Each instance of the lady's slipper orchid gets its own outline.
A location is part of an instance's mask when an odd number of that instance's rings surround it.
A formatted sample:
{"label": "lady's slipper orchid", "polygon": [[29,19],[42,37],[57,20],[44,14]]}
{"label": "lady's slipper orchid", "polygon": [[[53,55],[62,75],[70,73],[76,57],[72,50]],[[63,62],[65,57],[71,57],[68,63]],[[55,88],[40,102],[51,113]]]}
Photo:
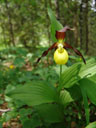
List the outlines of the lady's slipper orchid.
{"label": "lady's slipper orchid", "polygon": [[80,51],[72,47],[72,46],[65,42],[64,41],[66,35],[66,31],[69,30],[73,30],[73,29],[67,26],[64,27],[64,28],[58,31],[56,31],[56,36],[55,34],[57,41],[57,42],[52,45],[49,49],[43,52],[42,56],[38,58],[37,63],[39,62],[41,58],[47,55],[49,51],[53,50],[51,49],[56,49],[54,53],[54,59],[56,63],[61,65],[62,64],[66,64],[68,60],[69,56],[66,50],[66,49],[70,48],[68,49],[71,49],[78,55],[82,58],[84,63],[86,64],[86,62],[83,56],[80,52]]}
{"label": "lady's slipper orchid", "polygon": [[60,49],[58,47],[54,53],[54,59],[57,64],[66,64],[68,60],[69,57],[67,52],[64,48]]}

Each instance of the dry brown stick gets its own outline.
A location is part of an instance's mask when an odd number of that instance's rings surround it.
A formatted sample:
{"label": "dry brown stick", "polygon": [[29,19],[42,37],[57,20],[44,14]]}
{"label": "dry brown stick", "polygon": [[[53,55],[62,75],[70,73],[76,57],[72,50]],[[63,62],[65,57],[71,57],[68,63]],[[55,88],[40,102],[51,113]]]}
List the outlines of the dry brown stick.
{"label": "dry brown stick", "polygon": [[6,113],[5,112],[11,111],[13,110],[9,108],[7,109],[0,109],[0,112]]}

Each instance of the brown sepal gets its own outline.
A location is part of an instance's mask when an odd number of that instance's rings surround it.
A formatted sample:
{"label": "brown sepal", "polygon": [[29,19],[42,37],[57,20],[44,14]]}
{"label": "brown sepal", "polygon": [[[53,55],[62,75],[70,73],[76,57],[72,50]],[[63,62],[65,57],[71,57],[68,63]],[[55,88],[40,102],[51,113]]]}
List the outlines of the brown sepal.
{"label": "brown sepal", "polygon": [[57,43],[55,43],[49,48],[47,48],[49,49],[45,51],[41,54],[43,55],[37,59],[36,64],[40,62],[38,61],[40,61],[42,57],[46,56],[48,53],[48,52],[57,47]]}
{"label": "brown sepal", "polygon": [[74,50],[74,52],[82,58],[84,63],[86,64],[86,62],[83,56],[80,51],[74,48],[69,44],[64,42],[64,46],[65,50],[67,48]]}
{"label": "brown sepal", "polygon": [[65,36],[66,33],[64,32],[56,31],[56,35],[55,35],[57,40],[64,40]]}

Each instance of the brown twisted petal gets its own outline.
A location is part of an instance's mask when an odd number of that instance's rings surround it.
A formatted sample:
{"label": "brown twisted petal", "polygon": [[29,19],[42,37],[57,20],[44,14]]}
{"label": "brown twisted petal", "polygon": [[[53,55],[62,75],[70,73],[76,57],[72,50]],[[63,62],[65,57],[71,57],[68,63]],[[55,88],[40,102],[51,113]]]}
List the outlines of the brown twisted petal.
{"label": "brown twisted petal", "polygon": [[43,55],[37,59],[36,63],[38,63],[41,59],[43,57],[47,55],[49,51],[50,51],[55,48],[57,48],[57,43],[55,43],[49,48],[47,48],[49,49],[45,51],[41,54]]}
{"label": "brown twisted petal", "polygon": [[74,28],[70,28],[69,26],[66,26],[62,29],[58,31],[61,32],[66,32],[68,30],[74,30]]}
{"label": "brown twisted petal", "polygon": [[64,39],[66,35],[66,31],[69,30],[75,30],[69,27],[70,26],[65,26],[64,28],[58,31],[56,31],[56,35],[55,35],[57,40],[61,40],[59,39],[63,40],[64,40]]}
{"label": "brown twisted petal", "polygon": [[64,42],[64,46],[65,50],[67,48],[74,50],[74,52],[82,58],[84,63],[86,64],[86,62],[83,56],[80,51],[74,48],[70,45],[69,44]]}

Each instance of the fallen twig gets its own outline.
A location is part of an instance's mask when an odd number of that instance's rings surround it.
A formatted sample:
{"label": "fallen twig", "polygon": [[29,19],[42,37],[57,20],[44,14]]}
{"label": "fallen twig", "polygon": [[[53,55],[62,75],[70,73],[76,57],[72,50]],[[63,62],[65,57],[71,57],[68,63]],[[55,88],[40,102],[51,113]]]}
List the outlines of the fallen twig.
{"label": "fallen twig", "polygon": [[11,109],[9,108],[7,109],[0,109],[0,112],[6,113],[5,112],[11,111]]}

